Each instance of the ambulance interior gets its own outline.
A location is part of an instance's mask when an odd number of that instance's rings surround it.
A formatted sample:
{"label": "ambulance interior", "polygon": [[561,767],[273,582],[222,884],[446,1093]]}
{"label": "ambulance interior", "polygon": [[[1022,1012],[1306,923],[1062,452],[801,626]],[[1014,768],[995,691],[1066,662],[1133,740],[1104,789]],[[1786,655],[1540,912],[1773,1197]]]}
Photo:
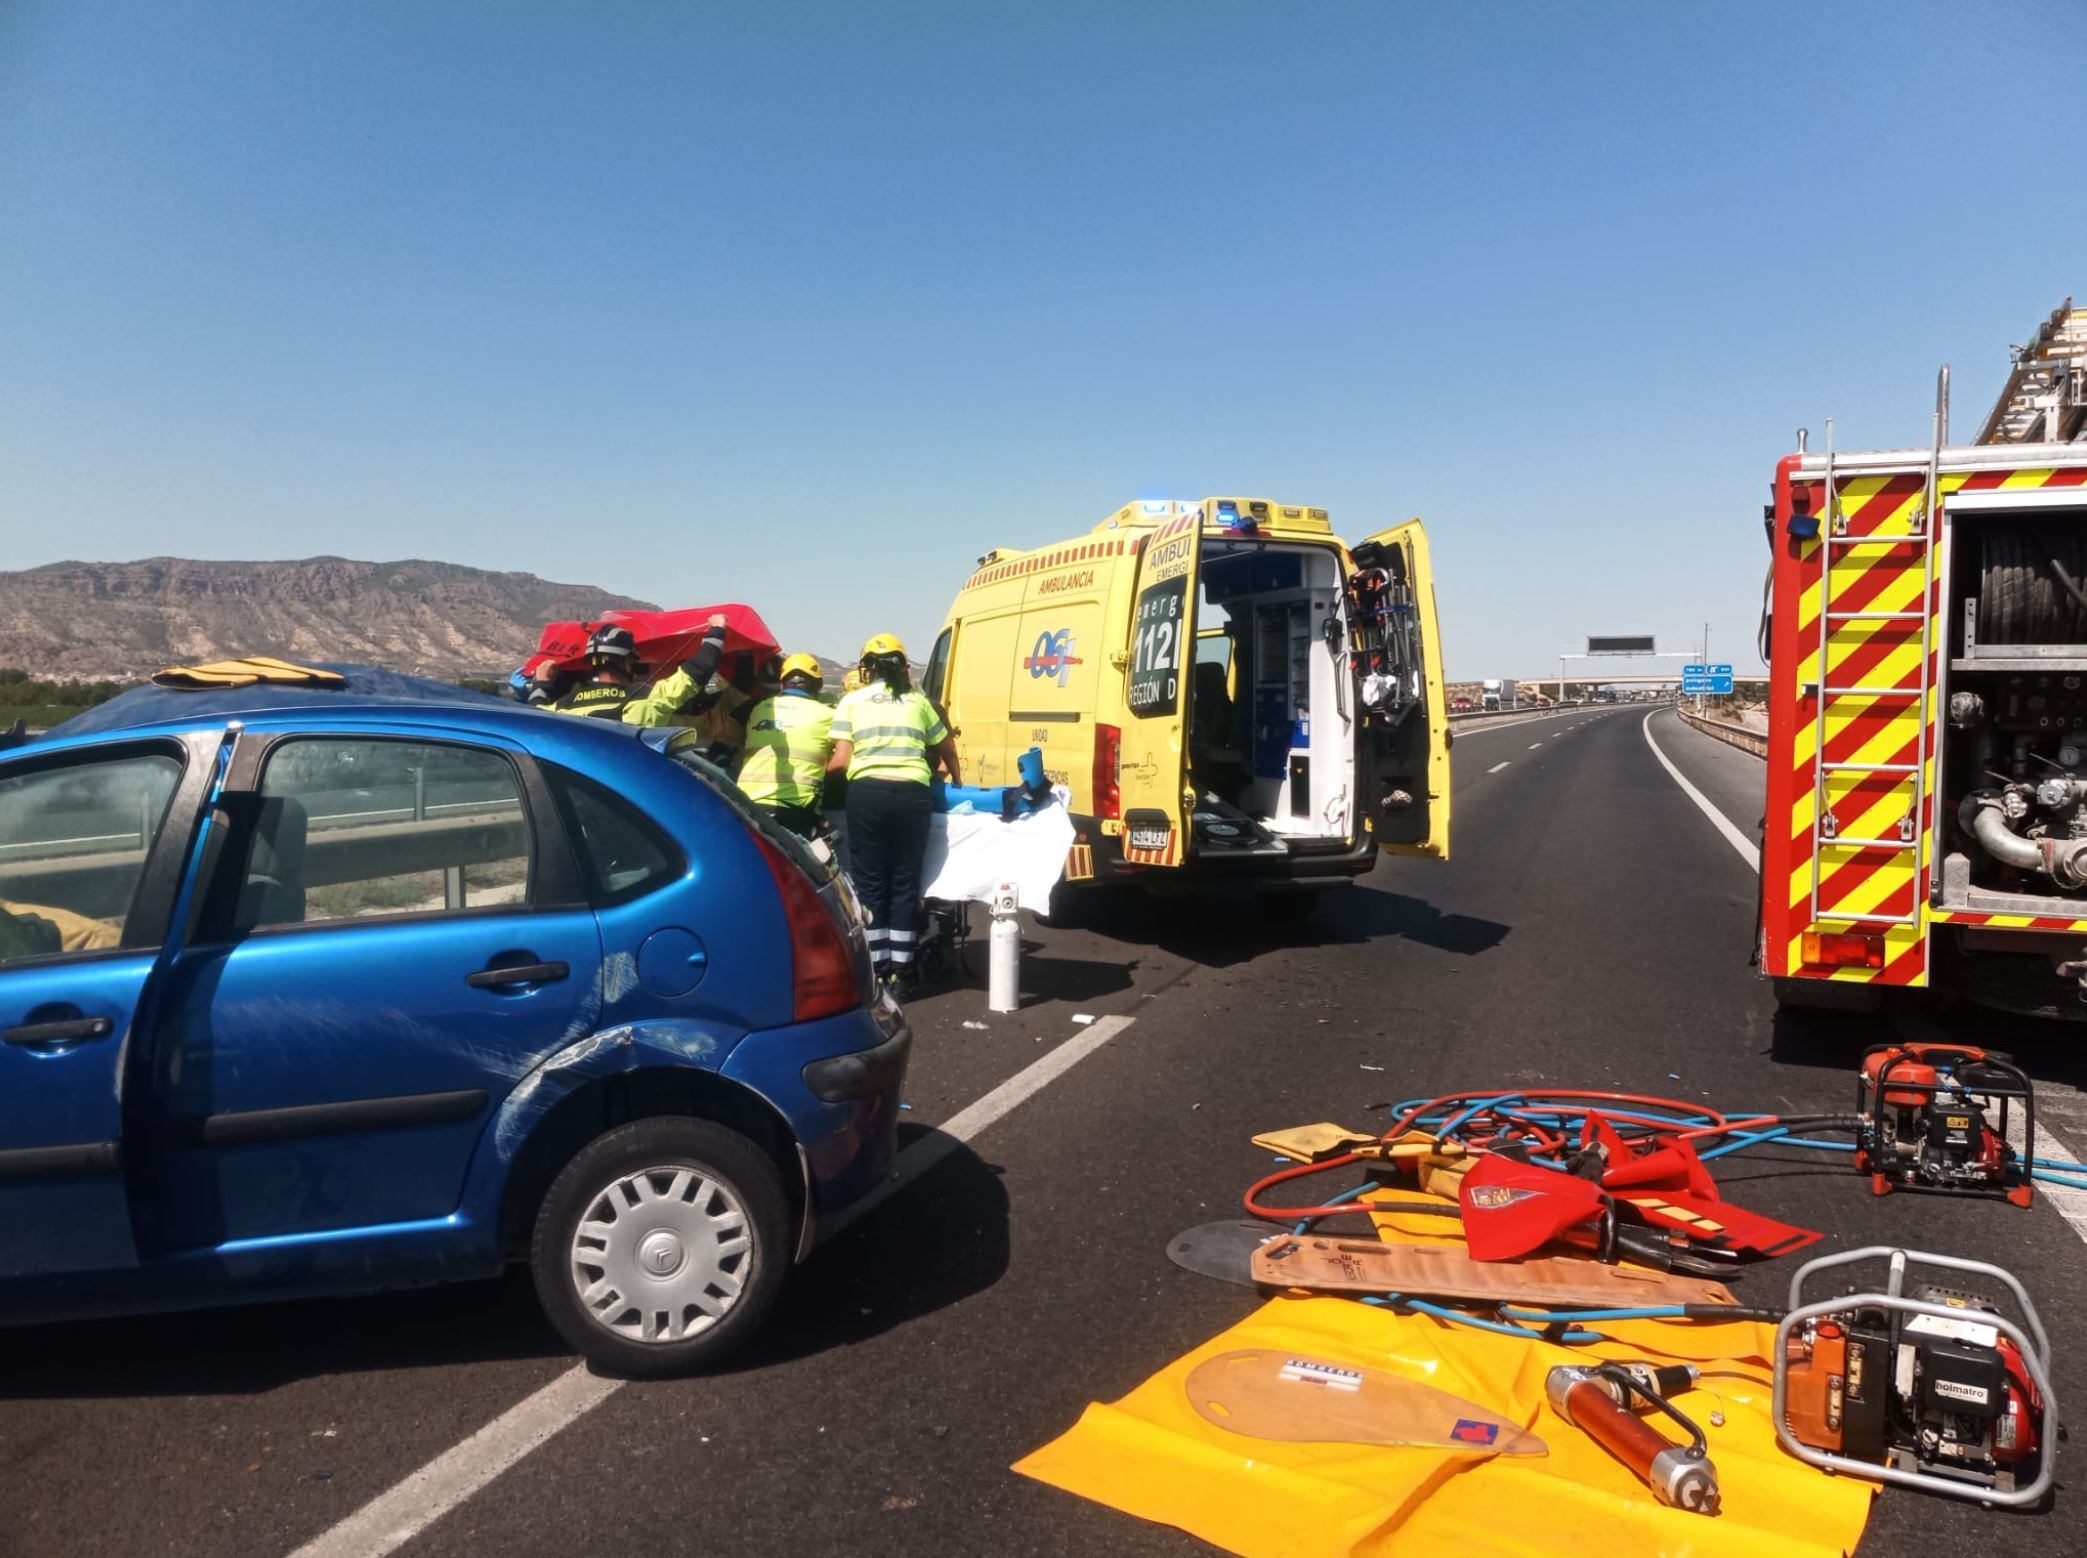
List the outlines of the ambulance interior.
{"label": "ambulance interior", "polygon": [[1325,546],[1205,541],[1201,561],[1196,644],[1187,733],[1189,777],[1197,796],[1193,835],[1199,850],[1287,850],[1313,839],[1344,845],[1350,834],[1355,785],[1352,697],[1346,678],[1342,580],[1338,555]]}

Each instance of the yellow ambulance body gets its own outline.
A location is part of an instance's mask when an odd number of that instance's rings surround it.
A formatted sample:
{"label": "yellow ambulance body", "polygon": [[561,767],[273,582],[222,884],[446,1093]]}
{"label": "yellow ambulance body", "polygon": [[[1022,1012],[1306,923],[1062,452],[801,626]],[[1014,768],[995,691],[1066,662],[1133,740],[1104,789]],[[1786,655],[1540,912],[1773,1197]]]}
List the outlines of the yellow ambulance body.
{"label": "yellow ambulance body", "polygon": [[1018,756],[1040,747],[1050,779],[1068,788],[1079,838],[1066,872],[1071,880],[1234,881],[1294,890],[1347,881],[1370,869],[1378,849],[1446,859],[1450,819],[1449,741],[1428,541],[1418,520],[1379,533],[1351,549],[1332,533],[1326,511],[1243,497],[1127,504],[1082,537],[1028,552],[990,552],[960,590],[932,651],[923,682],[954,730],[969,784],[1016,783]]}

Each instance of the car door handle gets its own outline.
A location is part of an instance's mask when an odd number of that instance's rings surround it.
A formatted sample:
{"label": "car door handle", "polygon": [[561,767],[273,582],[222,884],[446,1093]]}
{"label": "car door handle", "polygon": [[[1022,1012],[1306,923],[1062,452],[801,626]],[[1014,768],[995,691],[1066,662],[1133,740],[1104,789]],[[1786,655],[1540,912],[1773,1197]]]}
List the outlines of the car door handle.
{"label": "car door handle", "polygon": [[521,985],[546,983],[567,978],[569,966],[564,960],[490,967],[465,976],[467,984],[476,988],[503,988]]}
{"label": "car door handle", "polygon": [[31,1046],[108,1037],[114,1030],[114,1021],[104,1015],[23,1024],[6,1029],[0,1036],[6,1043]]}

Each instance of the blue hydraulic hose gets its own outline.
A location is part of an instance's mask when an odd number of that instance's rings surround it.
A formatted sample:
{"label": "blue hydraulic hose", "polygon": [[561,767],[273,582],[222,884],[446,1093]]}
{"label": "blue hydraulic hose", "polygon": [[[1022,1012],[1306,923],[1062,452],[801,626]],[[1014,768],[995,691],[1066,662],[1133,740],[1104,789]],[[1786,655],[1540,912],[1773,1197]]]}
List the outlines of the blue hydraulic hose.
{"label": "blue hydraulic hose", "polygon": [[1686,1317],[1686,1309],[1678,1305],[1591,1309],[1566,1312],[1535,1309],[1503,1304],[1499,1309],[1503,1315],[1539,1323],[1565,1323],[1643,1319],[1669,1319]]}
{"label": "blue hydraulic hose", "polygon": [[[1324,1204],[1327,1212],[1331,1212],[1358,1198],[1363,1194],[1375,1187],[1373,1182],[1366,1181],[1332,1198]],[[1315,1218],[1305,1218],[1300,1220],[1290,1229],[1292,1236],[1301,1236],[1308,1231]]]}
{"label": "blue hydraulic hose", "polygon": [[[1523,1340],[1552,1340],[1523,1326],[1497,1321],[1490,1321],[1455,1310],[1395,1294],[1367,1296],[1361,1301],[1368,1304],[1411,1311],[1444,1321]],[[1565,1343],[1576,1344],[1608,1340],[1598,1333],[1568,1329],[1555,1339]],[[1569,1325],[1578,1316],[1558,1316],[1559,1320]]]}
{"label": "blue hydraulic hose", "polygon": [[[1706,1161],[1765,1142],[1805,1149],[1849,1153],[1857,1150],[1853,1142],[1823,1140],[1791,1136],[1788,1127],[1775,1127],[1756,1132],[1734,1132],[1735,1139],[1699,1153],[1700,1158]],[[2031,1157],[2027,1162],[2031,1179],[2070,1188],[2087,1189],[2087,1166],[2061,1163],[2057,1160]]]}

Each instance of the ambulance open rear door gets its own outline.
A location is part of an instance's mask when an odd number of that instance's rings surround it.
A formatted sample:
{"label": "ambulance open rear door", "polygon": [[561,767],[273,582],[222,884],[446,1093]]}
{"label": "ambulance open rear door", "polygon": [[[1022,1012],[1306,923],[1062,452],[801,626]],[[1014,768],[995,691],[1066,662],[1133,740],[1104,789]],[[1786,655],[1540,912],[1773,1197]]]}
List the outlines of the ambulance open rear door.
{"label": "ambulance open rear door", "polygon": [[1381,848],[1393,853],[1447,859],[1449,850],[1451,796],[1447,713],[1428,540],[1420,521],[1414,520],[1378,533],[1351,549],[1355,567],[1347,582],[1350,666],[1361,726],[1358,735],[1361,792]]}
{"label": "ambulance open rear door", "polygon": [[1191,668],[1194,662],[1198,572],[1201,542],[1201,510],[1193,509],[1165,520],[1145,540],[1140,553],[1127,659],[1124,723],[1118,737],[1117,796],[1123,826],[1122,855],[1127,865],[1178,868],[1186,861],[1189,839],[1184,811],[1186,734]]}

